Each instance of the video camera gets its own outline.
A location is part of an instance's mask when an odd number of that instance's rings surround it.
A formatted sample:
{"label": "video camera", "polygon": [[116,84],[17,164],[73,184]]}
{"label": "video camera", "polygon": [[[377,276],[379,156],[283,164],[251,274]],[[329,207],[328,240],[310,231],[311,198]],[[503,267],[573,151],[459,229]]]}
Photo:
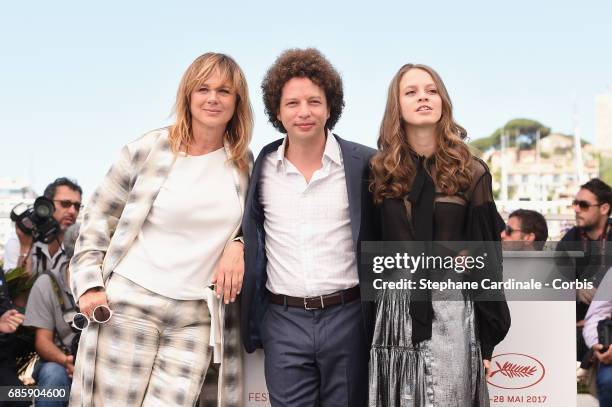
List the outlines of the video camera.
{"label": "video camera", "polygon": [[23,203],[19,204],[12,209],[10,215],[10,219],[15,222],[18,228],[24,233],[33,237],[34,242],[39,241],[45,243],[49,243],[56,239],[60,231],[60,225],[53,217],[55,207],[52,201],[44,196],[40,196],[34,201],[33,205],[27,205]]}

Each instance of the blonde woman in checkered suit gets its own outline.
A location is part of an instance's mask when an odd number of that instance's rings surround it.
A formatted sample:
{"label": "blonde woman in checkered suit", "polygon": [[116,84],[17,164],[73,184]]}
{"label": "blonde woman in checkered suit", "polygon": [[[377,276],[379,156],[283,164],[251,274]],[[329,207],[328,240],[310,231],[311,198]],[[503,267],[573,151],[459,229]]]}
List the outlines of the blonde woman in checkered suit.
{"label": "blonde woman in checkered suit", "polygon": [[248,148],[253,122],[246,81],[243,72],[233,59],[223,54],[207,53],[197,58],[185,72],[177,92],[175,125],[152,131],[125,146],[118,161],[113,165],[89,202],[71,265],[73,292],[82,312],[90,316],[96,306],[108,304],[113,312],[112,318],[104,324],[90,323],[81,336],[71,395],[71,405],[88,406],[147,405],[188,406],[196,404],[211,359],[221,365],[217,386],[204,385],[204,389],[217,389],[214,394],[205,394],[207,400],[216,398],[219,406],[241,406],[242,383],[237,296],[240,292],[244,270],[242,245],[239,234],[252,156]]}

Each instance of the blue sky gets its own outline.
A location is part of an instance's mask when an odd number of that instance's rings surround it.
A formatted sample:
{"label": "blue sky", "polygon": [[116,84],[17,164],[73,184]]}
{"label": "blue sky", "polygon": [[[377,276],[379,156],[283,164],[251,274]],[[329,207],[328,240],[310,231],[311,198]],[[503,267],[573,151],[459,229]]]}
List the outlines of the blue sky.
{"label": "blue sky", "polygon": [[576,111],[583,138],[595,140],[595,96],[612,86],[612,3],[608,1],[588,1],[583,4],[545,1],[484,2],[344,2],[328,1],[207,2],[199,1],[167,2],[9,2],[0,10],[0,119],[2,147],[0,175],[30,179],[39,193],[50,180],[65,175],[78,179],[88,196],[117,156],[121,146],[149,130],[171,123],[171,110],[180,76],[193,59],[208,50],[231,54],[245,70],[257,119],[252,146],[254,151],[280,136],[265,119],[259,86],[264,73],[281,51],[289,47],[317,46],[341,72],[345,86],[346,109],[335,130],[341,136],[374,147],[390,79],[402,64],[409,62],[427,63],[439,72],[451,93],[457,121],[465,127],[472,139],[488,135],[509,120],[520,116],[538,120],[558,132],[573,133]]}

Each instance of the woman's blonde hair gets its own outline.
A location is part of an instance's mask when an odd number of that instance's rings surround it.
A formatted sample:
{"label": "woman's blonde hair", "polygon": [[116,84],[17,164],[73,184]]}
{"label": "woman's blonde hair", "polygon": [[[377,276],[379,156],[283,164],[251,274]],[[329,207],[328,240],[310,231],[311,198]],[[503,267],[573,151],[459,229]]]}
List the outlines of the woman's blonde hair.
{"label": "woman's blonde hair", "polygon": [[460,191],[468,188],[472,177],[469,165],[472,157],[468,147],[463,140],[466,135],[466,130],[455,122],[452,115],[452,104],[445,86],[439,75],[431,68],[425,65],[417,64],[406,64],[400,68],[392,80],[389,87],[386,107],[381,125],[377,143],[378,151],[371,160],[372,170],[372,177],[370,185],[376,203],[380,203],[386,198],[397,198],[405,196],[410,188],[416,174],[415,162],[410,156],[416,153],[411,149],[403,123],[400,102],[400,82],[405,73],[412,69],[420,69],[428,73],[432,78],[442,101],[442,110],[441,117],[436,127],[436,136],[437,146],[434,163],[435,169],[435,183],[442,192],[448,195],[453,195]]}
{"label": "woman's blonde hair", "polygon": [[169,139],[173,152],[178,152],[182,146],[189,146],[194,140],[192,129],[192,119],[190,108],[191,94],[217,71],[223,79],[228,81],[237,94],[235,111],[233,116],[227,125],[223,141],[229,145],[229,158],[241,171],[247,171],[249,163],[248,148],[251,138],[253,126],[253,113],[249,98],[248,88],[245,76],[238,64],[229,55],[209,52],[198,57],[187,69],[182,78],[178,88],[175,107],[176,121],[169,129]]}

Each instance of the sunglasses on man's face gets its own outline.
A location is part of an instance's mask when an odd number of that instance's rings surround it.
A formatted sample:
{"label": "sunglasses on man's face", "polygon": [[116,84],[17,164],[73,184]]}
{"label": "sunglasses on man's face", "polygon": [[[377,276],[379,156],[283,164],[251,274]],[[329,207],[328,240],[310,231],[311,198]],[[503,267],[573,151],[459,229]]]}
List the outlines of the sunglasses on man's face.
{"label": "sunglasses on man's face", "polygon": [[72,206],[74,206],[75,210],[79,212],[82,207],[82,206],[81,202],[66,200],[54,200],[54,202],[58,202],[62,208],[67,209],[71,207]]}
{"label": "sunglasses on man's face", "polygon": [[604,204],[593,204],[583,200],[578,200],[576,199],[572,201],[572,206],[575,207],[577,206],[581,211],[585,211],[589,209],[594,206],[600,206]]}
{"label": "sunglasses on man's face", "polygon": [[513,233],[517,231],[519,232],[521,232],[523,231],[519,229],[515,229],[510,226],[511,225],[506,225],[505,229],[504,230],[507,236],[514,234]]}

